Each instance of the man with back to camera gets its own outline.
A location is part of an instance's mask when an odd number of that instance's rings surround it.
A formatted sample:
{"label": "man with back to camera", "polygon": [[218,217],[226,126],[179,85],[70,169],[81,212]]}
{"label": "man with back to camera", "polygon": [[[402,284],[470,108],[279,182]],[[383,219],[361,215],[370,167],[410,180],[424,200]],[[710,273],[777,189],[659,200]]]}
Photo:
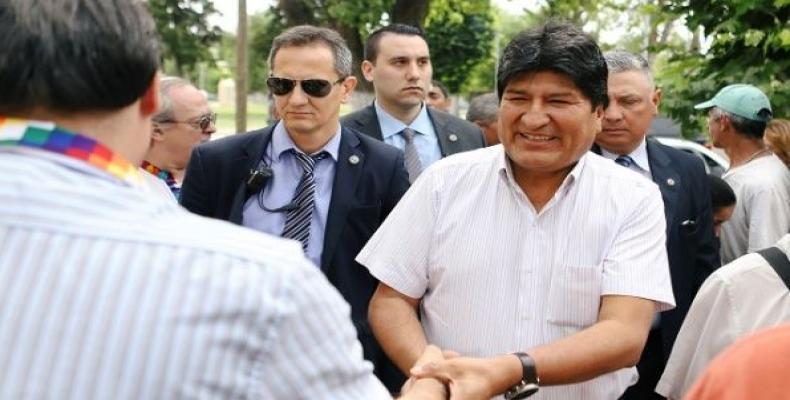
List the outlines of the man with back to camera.
{"label": "man with back to camera", "polygon": [[426,106],[425,99],[431,84],[432,69],[428,45],[420,28],[402,24],[392,24],[374,31],[368,38],[365,45],[365,58],[361,67],[365,78],[373,84],[376,98],[373,104],[343,117],[342,124],[403,150],[410,181],[414,181],[425,168],[442,158],[452,154],[484,147],[485,143],[479,128],[468,122]]}
{"label": "man with back to camera", "polygon": [[760,89],[748,84],[734,84],[721,89],[712,99],[696,105],[695,109],[708,111],[708,130],[715,147],[723,148],[730,160],[730,168],[722,177],[733,189],[738,200],[730,221],[721,227],[721,262],[726,264],[747,253],[770,246],[790,230],[790,171],[779,158],[766,148],[763,137],[766,126],[772,115],[769,99]]}
{"label": "man with back to camera", "polygon": [[[0,2],[0,88],[0,245],[0,398],[151,399],[191,398],[212,399],[251,398],[280,399],[308,398],[347,399],[389,399],[389,394],[373,375],[348,317],[349,307],[323,276],[304,258],[298,244],[192,215],[170,200],[146,192],[138,167],[149,147],[153,116],[158,110],[158,44],[154,21],[141,2],[125,0],[9,0]],[[403,397],[444,399],[440,383],[420,380]]]}
{"label": "man with back to camera", "polygon": [[660,398],[654,391],[683,320],[697,291],[706,278],[719,266],[718,248],[714,234],[710,191],[703,163],[697,157],[646,138],[652,119],[657,115],[662,93],[655,85],[650,67],[644,57],[623,51],[604,53],[609,72],[608,79],[609,104],[604,115],[602,130],[596,137],[595,151],[607,158],[655,183],[662,194],[667,231],[666,247],[676,308],[656,315],[644,350],[637,366],[639,381],[628,389],[622,399],[636,400]]}
{"label": "man with back to camera", "polygon": [[536,399],[616,399],[638,378],[634,368],[646,340],[653,314],[674,306],[665,247],[665,223],[659,190],[653,183],[588,151],[600,129],[607,100],[607,66],[596,42],[573,26],[552,23],[520,33],[504,50],[499,64],[497,88],[500,97],[499,134],[502,145],[461,154],[438,162],[415,183],[357,257],[381,282],[370,304],[371,325],[384,350],[403,371],[408,371],[427,341],[460,353],[461,357],[411,370],[418,376],[433,376],[448,382],[451,391],[486,398],[511,390],[507,398],[521,398],[541,387]]}
{"label": "man with back to camera", "polygon": [[389,378],[391,371],[397,372],[375,341],[367,321],[367,306],[378,282],[354,258],[409,186],[402,151],[338,124],[340,106],[347,101],[357,82],[351,73],[351,53],[342,37],[334,30],[309,26],[289,28],[274,39],[269,59],[271,71],[267,83],[272,93],[280,120],[272,126],[203,144],[193,151],[182,192],[182,205],[196,214],[227,220],[259,231],[300,241],[308,257],[327,277],[351,305],[353,320],[367,359],[373,362],[377,374],[393,392],[399,389],[404,380]]}

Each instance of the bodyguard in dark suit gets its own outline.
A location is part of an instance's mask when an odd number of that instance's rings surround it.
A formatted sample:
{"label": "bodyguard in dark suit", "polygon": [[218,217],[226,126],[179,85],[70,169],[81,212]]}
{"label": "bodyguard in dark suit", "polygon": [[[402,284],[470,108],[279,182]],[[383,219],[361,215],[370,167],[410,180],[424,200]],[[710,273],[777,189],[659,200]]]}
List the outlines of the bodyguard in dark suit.
{"label": "bodyguard in dark suit", "polygon": [[707,177],[702,161],[691,154],[645,139],[650,124],[657,112],[662,92],[655,88],[647,60],[639,56],[619,51],[605,54],[609,72],[608,86],[609,104],[606,110],[601,133],[596,137],[595,151],[654,181],[660,189],[664,204],[667,238],[666,244],[676,308],[656,316],[644,350],[637,367],[640,377],[639,382],[625,392],[623,399],[643,399],[662,398],[653,391],[663,370],[675,339],[697,290],[710,273],[720,265],[713,227],[712,209]]}
{"label": "bodyguard in dark suit", "polygon": [[400,382],[400,376],[379,347],[367,323],[368,303],[378,283],[354,258],[409,187],[402,151],[339,125],[339,108],[349,97],[357,82],[351,73],[351,54],[342,38],[333,30],[304,26],[289,29],[274,39],[270,57],[271,75],[267,82],[274,98],[281,121],[272,126],[200,145],[192,152],[181,194],[182,206],[197,214],[226,220],[268,233],[300,241],[307,256],[316,264],[350,304],[352,316],[366,359],[373,362],[377,374],[385,383]]}
{"label": "bodyguard in dark suit", "polygon": [[404,150],[406,165],[412,182],[424,168],[446,156],[460,152],[485,147],[481,130],[473,124],[443,112],[428,107],[424,100],[431,85],[432,69],[428,46],[420,28],[402,24],[392,24],[373,32],[367,40],[365,47],[365,58],[361,67],[365,78],[373,84],[376,97],[374,104],[341,118],[341,124],[352,128]]}

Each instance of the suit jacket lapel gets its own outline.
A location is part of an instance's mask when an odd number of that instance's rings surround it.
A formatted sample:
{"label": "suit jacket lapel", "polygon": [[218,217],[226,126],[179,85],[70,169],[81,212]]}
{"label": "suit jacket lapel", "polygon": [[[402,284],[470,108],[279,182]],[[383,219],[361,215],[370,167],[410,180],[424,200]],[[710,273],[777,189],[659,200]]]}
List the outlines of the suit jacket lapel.
{"label": "suit jacket lapel", "polygon": [[651,173],[653,180],[659,187],[665,207],[665,215],[667,223],[667,232],[670,230],[676,209],[677,202],[682,183],[679,175],[673,167],[669,158],[661,147],[649,139],[646,144]]}
{"label": "suit jacket lapel", "polygon": [[[435,112],[426,104],[423,106],[428,107],[427,112],[433,124],[435,133],[437,137],[442,157],[446,157],[447,155],[456,153],[460,151],[460,149],[454,149],[454,144],[458,141],[457,136],[451,129],[443,115]],[[455,140],[451,140],[450,137],[455,137]]]}
{"label": "suit jacket lapel", "polygon": [[383,141],[383,136],[376,113],[374,105],[372,104],[363,109],[360,118],[355,121],[357,126],[351,127],[370,136],[375,138],[380,141]]}
{"label": "suit jacket lapel", "polygon": [[241,225],[242,221],[244,204],[247,199],[246,192],[246,178],[251,170],[255,169],[259,160],[261,160],[266,148],[270,142],[274,126],[274,124],[262,133],[254,136],[244,145],[242,150],[238,157],[231,162],[237,168],[235,173],[230,176],[244,176],[236,190],[231,207],[228,220],[235,224]]}
{"label": "suit jacket lapel", "polygon": [[[330,202],[324,239],[324,243],[321,260],[321,267],[323,271],[328,268],[338,244],[349,211],[355,197],[357,182],[358,184],[365,162],[365,154],[359,149],[359,140],[354,133],[346,129],[341,130],[341,140],[336,167],[332,193]],[[356,156],[357,163],[351,162],[353,156]]]}

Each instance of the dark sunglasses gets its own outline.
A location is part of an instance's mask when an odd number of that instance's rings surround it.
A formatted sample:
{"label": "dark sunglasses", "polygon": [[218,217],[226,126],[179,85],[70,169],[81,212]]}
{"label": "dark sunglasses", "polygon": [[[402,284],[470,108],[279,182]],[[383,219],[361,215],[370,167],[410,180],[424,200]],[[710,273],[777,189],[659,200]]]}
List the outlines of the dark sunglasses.
{"label": "dark sunglasses", "polygon": [[203,132],[207,131],[211,127],[215,125],[217,118],[217,114],[212,112],[212,113],[205,114],[195,119],[187,121],[168,120],[160,121],[163,123],[179,123],[188,124],[196,128],[198,128]]}
{"label": "dark sunglasses", "polygon": [[282,96],[290,93],[295,87],[298,82],[301,85],[302,91],[308,95],[314,97],[326,97],[330,92],[333,85],[343,82],[346,78],[340,78],[334,82],[331,82],[327,80],[319,79],[295,80],[286,78],[270,77],[267,80],[267,85],[271,93],[278,96]]}

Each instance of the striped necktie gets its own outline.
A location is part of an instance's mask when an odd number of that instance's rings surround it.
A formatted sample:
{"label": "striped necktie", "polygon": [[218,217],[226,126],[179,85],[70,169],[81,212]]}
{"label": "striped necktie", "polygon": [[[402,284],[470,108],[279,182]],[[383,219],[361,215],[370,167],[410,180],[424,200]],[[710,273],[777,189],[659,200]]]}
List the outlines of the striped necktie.
{"label": "striped necktie", "polygon": [[634,161],[630,156],[626,155],[620,155],[613,161],[618,164],[624,167],[630,168],[630,167],[636,163]]}
{"label": "striped necktie", "polygon": [[410,184],[414,182],[422,171],[422,164],[414,140],[416,133],[415,131],[407,127],[400,132],[400,135],[404,138],[405,142],[404,154],[406,167],[409,177]]}
{"label": "striped necktie", "polygon": [[311,222],[314,208],[314,198],[316,185],[314,174],[314,170],[317,162],[328,156],[328,153],[324,152],[311,156],[292,150],[303,169],[303,174],[295,192],[292,202],[294,208],[288,211],[285,222],[282,237],[301,241],[304,252],[308,249]]}

